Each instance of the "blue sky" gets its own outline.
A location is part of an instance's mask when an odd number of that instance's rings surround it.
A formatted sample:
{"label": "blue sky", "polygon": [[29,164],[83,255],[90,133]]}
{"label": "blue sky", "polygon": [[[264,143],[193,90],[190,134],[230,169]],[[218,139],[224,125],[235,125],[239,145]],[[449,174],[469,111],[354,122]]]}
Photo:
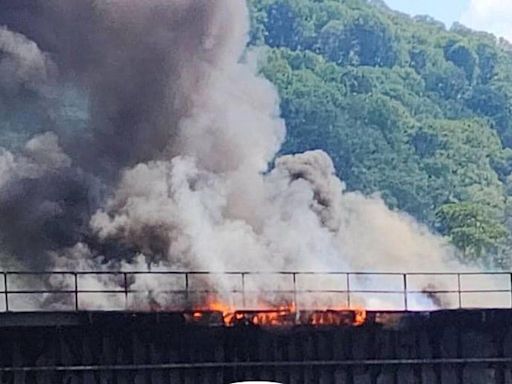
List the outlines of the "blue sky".
{"label": "blue sky", "polygon": [[469,8],[470,0],[386,0],[386,3],[392,8],[413,15],[421,15],[426,14],[432,16],[437,19],[442,21],[449,26],[455,21],[459,21],[461,18],[464,11]]}
{"label": "blue sky", "polygon": [[457,21],[471,28],[484,31],[490,32],[501,37],[505,37],[512,41],[512,0],[385,0],[388,5],[392,8],[413,15],[422,15],[427,14],[445,23],[449,27],[453,22]]}

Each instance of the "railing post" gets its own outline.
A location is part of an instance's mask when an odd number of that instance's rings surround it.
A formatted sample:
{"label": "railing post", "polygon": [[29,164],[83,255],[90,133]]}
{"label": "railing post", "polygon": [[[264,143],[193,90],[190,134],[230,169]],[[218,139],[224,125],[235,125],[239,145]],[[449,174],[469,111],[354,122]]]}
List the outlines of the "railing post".
{"label": "railing post", "polygon": [[512,273],[509,274],[510,280],[510,291],[511,295],[510,300],[511,298],[511,309],[512,307]]}
{"label": "railing post", "polygon": [[292,273],[293,285],[293,300],[296,313],[297,315],[299,312],[297,298],[297,285],[296,272],[294,272]]}
{"label": "railing post", "polygon": [[9,312],[9,308],[8,293],[8,285],[7,280],[8,282],[8,276],[7,272],[4,272],[3,275],[4,288],[5,304],[5,312]]}
{"label": "railing post", "polygon": [[128,277],[126,272],[124,272],[123,275],[124,294],[125,296],[125,309],[128,309]]}
{"label": "railing post", "polygon": [[241,280],[242,298],[242,303],[243,309],[246,309],[246,300],[245,283],[245,273],[241,273]]}
{"label": "railing post", "polygon": [[458,301],[459,309],[463,308],[462,307],[462,301],[461,284],[461,277],[460,273],[457,273],[457,279],[458,289],[457,287],[458,295]]}
{"label": "railing post", "polygon": [[408,290],[407,277],[407,273],[403,273],[403,284],[404,302],[404,310],[407,311],[408,311]]}
{"label": "railing post", "polygon": [[77,311],[79,310],[79,306],[78,289],[78,273],[74,272],[73,274],[74,278],[74,291],[75,307],[75,311]]}
{"label": "railing post", "polygon": [[186,305],[188,306],[190,304],[189,301],[189,274],[187,273],[185,273],[185,297]]}
{"label": "railing post", "polygon": [[350,311],[351,308],[351,304],[350,279],[350,273],[347,273],[346,276],[346,280],[347,298],[347,306]]}

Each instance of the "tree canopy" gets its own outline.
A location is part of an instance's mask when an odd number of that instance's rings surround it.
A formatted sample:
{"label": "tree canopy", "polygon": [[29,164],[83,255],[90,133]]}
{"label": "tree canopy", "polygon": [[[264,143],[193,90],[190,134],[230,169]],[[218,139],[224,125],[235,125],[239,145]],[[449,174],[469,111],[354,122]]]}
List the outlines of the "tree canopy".
{"label": "tree canopy", "polygon": [[349,188],[369,194],[379,192],[390,207],[404,210],[440,233],[449,237],[467,259],[477,259],[492,267],[509,266],[508,256],[512,237],[509,197],[512,192],[512,48],[508,42],[487,33],[473,31],[457,23],[448,30],[442,23],[425,16],[413,18],[391,10],[381,0],[251,0],[251,45],[265,49],[262,73],[277,86],[281,99],[281,109],[288,126],[288,137],[282,151],[286,154],[321,147],[334,159],[337,171]]}

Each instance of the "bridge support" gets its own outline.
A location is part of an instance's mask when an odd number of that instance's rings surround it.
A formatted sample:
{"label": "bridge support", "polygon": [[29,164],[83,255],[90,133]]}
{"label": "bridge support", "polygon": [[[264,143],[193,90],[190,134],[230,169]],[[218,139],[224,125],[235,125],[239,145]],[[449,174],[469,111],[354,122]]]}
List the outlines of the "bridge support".
{"label": "bridge support", "polygon": [[190,324],[182,314],[162,313],[21,313],[0,315],[0,384],[46,383],[57,384],[135,383],[218,384],[246,380],[270,380],[284,383],[339,384],[438,384],[469,383],[473,384],[512,383],[512,310],[463,310],[425,313],[369,313],[367,322],[361,326],[300,326],[263,328],[252,325],[231,326]]}

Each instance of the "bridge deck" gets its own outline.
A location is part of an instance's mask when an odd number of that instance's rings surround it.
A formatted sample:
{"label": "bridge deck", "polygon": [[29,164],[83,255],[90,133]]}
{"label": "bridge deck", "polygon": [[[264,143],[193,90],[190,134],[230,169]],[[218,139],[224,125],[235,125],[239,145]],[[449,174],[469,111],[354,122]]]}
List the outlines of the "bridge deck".
{"label": "bridge deck", "polygon": [[369,312],[367,322],[361,326],[315,326],[261,327],[252,325],[210,326],[187,322],[182,313],[75,312],[67,313],[14,313],[0,314],[0,383],[6,383],[156,383],[202,383],[219,384],[250,379],[269,380],[285,383],[356,384],[399,383],[433,384],[472,383],[479,384],[512,383],[512,310],[452,310],[432,312]]}

